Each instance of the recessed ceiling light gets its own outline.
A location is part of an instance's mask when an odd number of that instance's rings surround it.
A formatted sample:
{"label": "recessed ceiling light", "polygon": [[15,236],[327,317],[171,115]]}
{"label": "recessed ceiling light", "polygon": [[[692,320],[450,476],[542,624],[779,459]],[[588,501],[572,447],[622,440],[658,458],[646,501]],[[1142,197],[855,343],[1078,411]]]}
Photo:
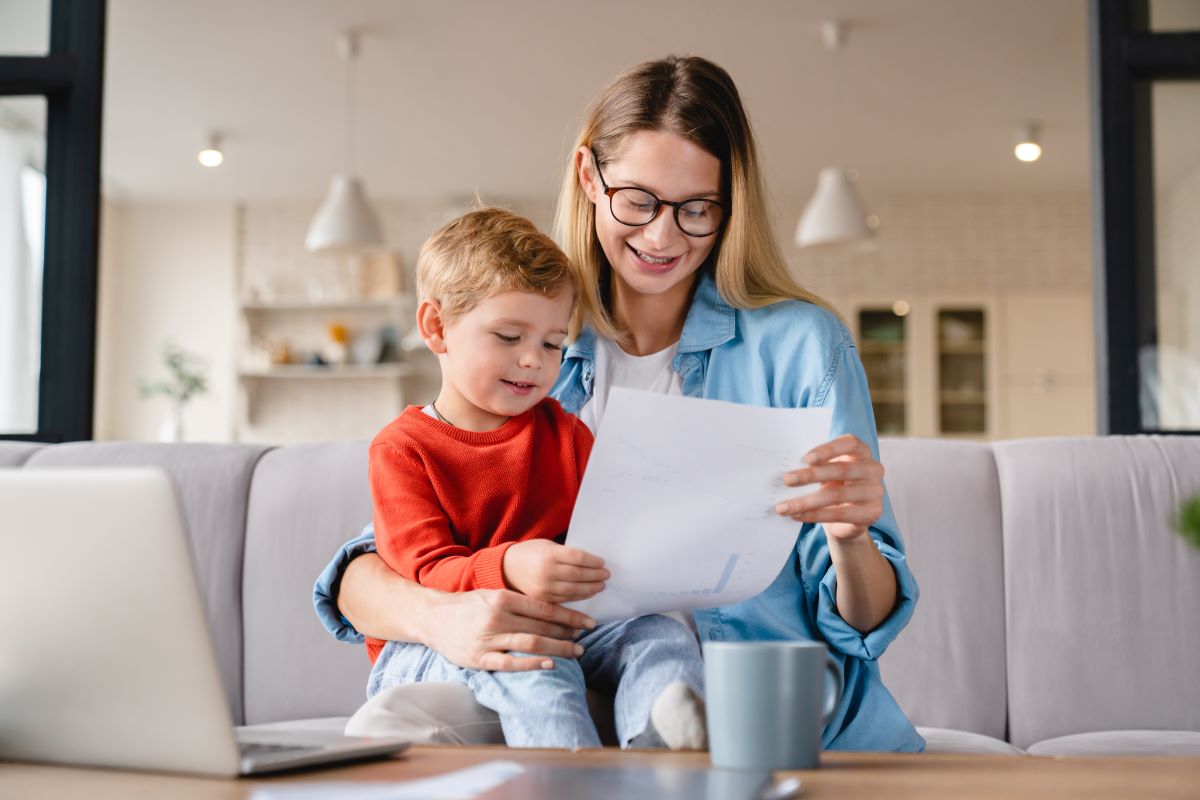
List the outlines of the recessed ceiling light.
{"label": "recessed ceiling light", "polygon": [[1035,123],[1027,122],[1022,125],[1018,132],[1017,143],[1014,149],[1014,153],[1017,159],[1024,162],[1033,162],[1039,159],[1042,153],[1042,149],[1039,142],[1039,128]]}
{"label": "recessed ceiling light", "polygon": [[209,136],[208,146],[198,152],[197,157],[198,162],[203,166],[211,168],[219,166],[223,163],[224,158],[219,135],[214,133]]}

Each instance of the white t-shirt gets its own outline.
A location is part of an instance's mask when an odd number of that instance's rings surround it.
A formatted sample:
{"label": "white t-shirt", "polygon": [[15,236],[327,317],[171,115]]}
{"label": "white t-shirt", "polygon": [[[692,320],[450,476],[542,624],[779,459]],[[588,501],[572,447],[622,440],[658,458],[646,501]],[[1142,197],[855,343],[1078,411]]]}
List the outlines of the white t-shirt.
{"label": "white t-shirt", "polygon": [[682,395],[682,379],[672,368],[672,362],[676,354],[678,342],[659,352],[643,356],[630,355],[613,342],[598,336],[595,340],[594,376],[593,393],[580,410],[578,416],[594,434],[604,414],[610,389],[615,386],[674,395]]}

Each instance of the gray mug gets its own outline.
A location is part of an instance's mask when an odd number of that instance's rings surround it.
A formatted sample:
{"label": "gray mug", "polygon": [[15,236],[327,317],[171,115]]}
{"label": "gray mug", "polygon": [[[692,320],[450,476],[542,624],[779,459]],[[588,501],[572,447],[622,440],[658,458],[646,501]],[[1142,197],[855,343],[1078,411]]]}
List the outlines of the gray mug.
{"label": "gray mug", "polygon": [[[836,708],[843,686],[841,670],[821,643],[804,641],[712,641],[703,643],[708,734],[712,766],[721,769],[746,770],[812,769],[818,766],[822,728]],[[832,676],[832,692],[825,675]]]}

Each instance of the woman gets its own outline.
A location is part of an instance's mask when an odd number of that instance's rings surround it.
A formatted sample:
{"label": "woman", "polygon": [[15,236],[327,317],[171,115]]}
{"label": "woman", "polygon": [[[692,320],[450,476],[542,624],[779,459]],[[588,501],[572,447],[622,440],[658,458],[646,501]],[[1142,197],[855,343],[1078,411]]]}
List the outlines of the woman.
{"label": "woman", "polygon": [[[640,65],[620,76],[592,101],[565,178],[558,209],[557,233],[565,251],[585,273],[583,297],[553,396],[595,430],[612,385],[766,406],[832,408],[834,439],[810,452],[784,479],[787,485],[821,484],[817,492],[781,503],[776,511],[801,523],[792,556],[773,584],[759,596],[735,606],[697,611],[692,617],[700,639],[805,639],[825,642],[844,670],[845,690],[822,738],[826,749],[919,751],[925,744],[881,683],[876,659],[910,619],[918,594],[884,487],[866,379],[851,338],[835,314],[791,279],[770,230],[753,136],[736,88],[725,70],[703,59],[673,57]],[[578,613],[501,590],[448,595],[426,590],[391,573],[374,554],[371,529],[346,545],[317,582],[317,614],[342,639],[361,642],[359,630],[384,639],[421,642],[462,666],[498,670],[546,668],[546,656],[575,656],[574,635],[591,622]]]}

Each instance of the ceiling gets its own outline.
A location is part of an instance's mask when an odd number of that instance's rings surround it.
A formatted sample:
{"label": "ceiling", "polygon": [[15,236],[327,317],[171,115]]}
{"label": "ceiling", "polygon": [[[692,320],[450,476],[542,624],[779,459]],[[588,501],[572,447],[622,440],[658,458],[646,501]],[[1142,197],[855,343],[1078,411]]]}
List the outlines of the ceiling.
{"label": "ceiling", "polygon": [[[477,192],[504,197],[553,196],[584,107],[597,89],[627,66],[672,52],[704,55],[726,67],[738,84],[761,142],[770,190],[777,195],[799,196],[811,191],[819,167],[835,162],[857,169],[865,193],[1087,191],[1089,182],[1086,0],[750,0],[738,3],[679,0],[582,2],[578,0],[346,0],[109,0],[103,161],[106,189],[120,197],[202,200],[319,199],[342,159],[344,70],[334,50],[335,32],[351,26],[363,31],[363,51],[357,68],[355,162],[373,196],[402,199],[455,198]],[[1018,124],[1028,118],[1042,123],[1044,155],[1036,164],[1021,164],[1011,155]],[[226,161],[218,170],[199,167],[194,157],[210,129],[224,133]],[[820,22],[837,16],[850,24],[847,47],[833,54],[821,45]]]}

